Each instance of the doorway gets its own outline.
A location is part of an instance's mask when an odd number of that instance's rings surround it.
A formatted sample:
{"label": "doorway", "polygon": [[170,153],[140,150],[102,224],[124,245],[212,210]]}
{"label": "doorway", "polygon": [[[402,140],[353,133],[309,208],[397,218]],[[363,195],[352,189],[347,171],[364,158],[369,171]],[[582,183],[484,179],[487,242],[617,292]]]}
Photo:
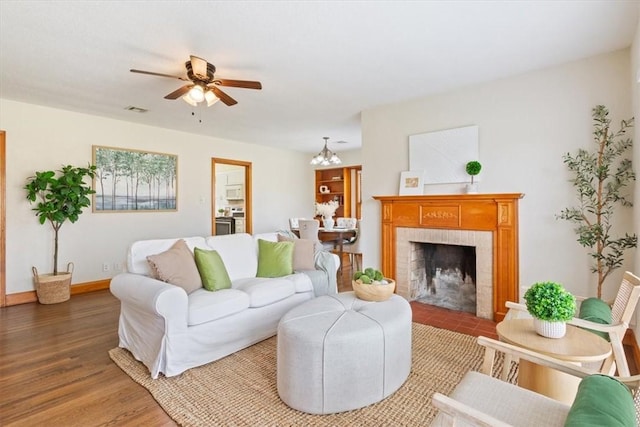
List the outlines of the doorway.
{"label": "doorway", "polygon": [[0,130],[0,307],[6,307],[6,275],[5,260],[6,238],[6,183],[5,179],[6,173],[5,146],[5,139],[6,135],[5,131]]}
{"label": "doorway", "polygon": [[252,166],[251,162],[219,158],[211,158],[211,203],[212,207],[211,222],[211,235],[242,233],[252,233]]}

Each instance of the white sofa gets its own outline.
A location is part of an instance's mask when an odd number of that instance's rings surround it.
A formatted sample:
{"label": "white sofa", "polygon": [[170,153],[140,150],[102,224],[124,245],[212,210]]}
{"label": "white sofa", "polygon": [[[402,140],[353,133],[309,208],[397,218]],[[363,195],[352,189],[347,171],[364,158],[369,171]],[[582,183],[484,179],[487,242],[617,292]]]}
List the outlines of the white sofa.
{"label": "white sofa", "polygon": [[276,232],[252,236],[243,233],[231,235],[183,238],[191,251],[196,247],[218,251],[231,280],[231,288],[212,292],[202,288],[188,294],[183,288],[152,278],[147,257],[168,250],[178,239],[146,240],[133,243],[128,250],[127,272],[113,277],[109,289],[121,302],[119,325],[119,346],[126,349],[147,366],[154,380],[161,373],[168,377],[177,375],[188,369],[216,360],[275,335],[280,318],[293,307],[318,295],[336,292],[336,257],[330,254],[316,254],[316,264],[323,269],[319,271],[301,272],[278,278],[256,278],[258,263],[258,239],[277,241]]}

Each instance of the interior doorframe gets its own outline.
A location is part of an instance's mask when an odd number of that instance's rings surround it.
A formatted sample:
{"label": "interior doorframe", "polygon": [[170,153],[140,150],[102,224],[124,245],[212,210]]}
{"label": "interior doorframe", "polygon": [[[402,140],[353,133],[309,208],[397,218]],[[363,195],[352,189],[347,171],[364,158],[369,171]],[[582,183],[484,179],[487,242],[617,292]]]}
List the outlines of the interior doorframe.
{"label": "interior doorframe", "polygon": [[4,130],[0,130],[0,307],[6,307],[6,266],[5,262],[6,246],[6,158],[5,154],[6,150],[6,133]]}
{"label": "interior doorframe", "polygon": [[245,189],[245,232],[253,235],[252,226],[253,223],[252,218],[252,163],[244,161],[220,158],[211,158],[211,235],[215,235],[216,223],[215,219],[216,181],[215,172],[216,168],[216,164],[224,164],[244,167]]}

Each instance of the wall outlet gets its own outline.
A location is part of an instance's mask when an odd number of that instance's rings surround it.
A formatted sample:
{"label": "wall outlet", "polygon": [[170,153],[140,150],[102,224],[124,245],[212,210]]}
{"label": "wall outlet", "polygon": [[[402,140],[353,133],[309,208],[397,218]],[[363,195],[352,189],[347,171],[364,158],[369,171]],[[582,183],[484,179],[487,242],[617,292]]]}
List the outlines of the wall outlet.
{"label": "wall outlet", "polygon": [[117,271],[122,271],[123,269],[123,264],[118,262],[114,263],[114,270]]}
{"label": "wall outlet", "polygon": [[102,265],[102,271],[104,272],[108,272],[110,269],[109,263],[105,262]]}

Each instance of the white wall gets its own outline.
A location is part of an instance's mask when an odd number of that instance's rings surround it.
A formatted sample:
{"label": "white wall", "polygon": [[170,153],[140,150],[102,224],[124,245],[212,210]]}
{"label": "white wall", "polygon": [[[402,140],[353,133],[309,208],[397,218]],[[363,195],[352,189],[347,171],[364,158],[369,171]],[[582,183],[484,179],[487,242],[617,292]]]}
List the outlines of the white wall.
{"label": "white wall", "polygon": [[108,278],[114,275],[114,271],[103,273],[101,263],[124,263],[127,246],[137,239],[173,237],[211,234],[211,174],[210,157],[218,157],[253,162],[253,232],[259,233],[288,227],[287,219],[292,211],[307,209],[313,205],[314,174],[305,154],[239,142],[207,137],[0,99],[0,129],[6,130],[6,184],[7,188],[6,273],[7,294],[33,290],[31,269],[34,265],[42,273],[51,271],[53,266],[53,233],[49,225],[40,226],[22,190],[27,178],[36,171],[58,169],[62,164],[85,165],[91,162],[92,144],[176,154],[178,158],[178,211],[160,213],[93,213],[87,210],[75,224],[67,223],[60,230],[60,268],[70,261],[75,263],[74,284]]}
{"label": "white wall", "polygon": [[[371,196],[398,194],[399,172],[409,169],[408,139],[410,135],[470,125],[479,125],[479,149],[483,170],[480,192],[501,193],[520,192],[526,194],[520,203],[520,285],[524,288],[539,280],[554,280],[563,283],[569,290],[578,294],[594,295],[596,282],[588,267],[589,258],[579,245],[570,223],[554,219],[562,208],[576,205],[573,187],[567,180],[571,177],[561,159],[565,152],[574,153],[579,147],[593,150],[591,109],[598,104],[605,104],[610,110],[614,123],[632,116],[630,89],[630,55],[628,49],[514,77],[487,83],[413,101],[371,109],[362,113],[363,225],[364,263],[368,266],[380,266],[380,205]],[[605,297],[615,294],[622,272],[633,264],[634,253],[628,253],[626,267],[618,270],[608,281]],[[621,230],[633,232],[632,209],[622,209],[616,219]]]}
{"label": "white wall", "polygon": [[[631,67],[630,84],[632,96],[633,113],[635,118],[635,125],[633,131],[634,145],[633,156],[634,169],[638,175],[638,165],[640,165],[640,20],[637,25],[635,36],[630,50],[631,56]],[[634,197],[635,203],[633,219],[634,230],[640,230],[640,185],[636,184],[635,188]],[[633,270],[636,274],[640,274],[640,250],[636,250],[634,259]],[[636,341],[640,342],[640,331],[635,327]],[[635,324],[639,325],[638,318],[640,310],[636,310],[636,319]],[[637,7],[640,11],[640,2]],[[640,175],[636,178],[640,180]]]}

